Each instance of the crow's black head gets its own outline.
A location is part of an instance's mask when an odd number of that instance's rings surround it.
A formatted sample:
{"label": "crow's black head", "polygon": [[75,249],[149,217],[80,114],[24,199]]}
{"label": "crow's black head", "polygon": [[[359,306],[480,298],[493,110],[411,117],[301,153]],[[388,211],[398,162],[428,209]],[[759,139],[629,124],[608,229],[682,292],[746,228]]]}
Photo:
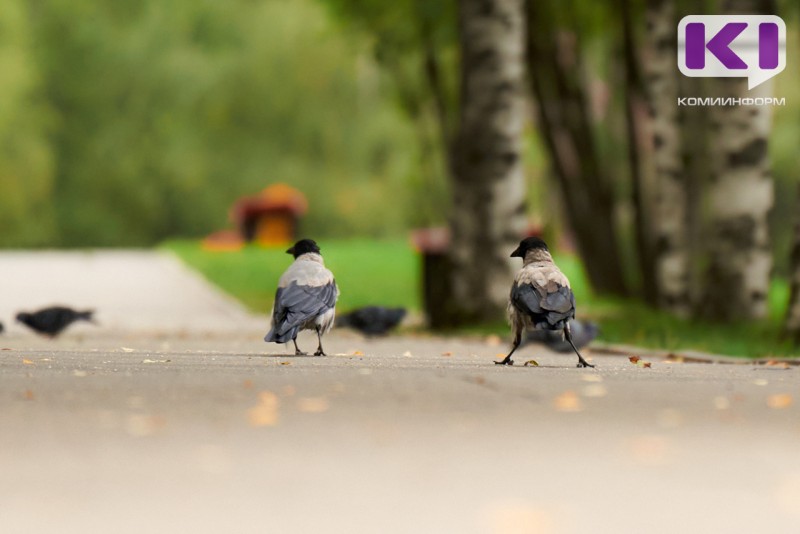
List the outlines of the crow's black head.
{"label": "crow's black head", "polygon": [[510,257],[519,257],[524,258],[529,250],[541,249],[547,251],[549,250],[545,242],[541,239],[537,237],[528,237],[520,242],[519,246],[511,253]]}
{"label": "crow's black head", "polygon": [[19,312],[16,317],[16,321],[24,323],[28,323],[32,317],[33,316],[29,313],[23,312]]}
{"label": "crow's black head", "polygon": [[293,255],[294,258],[298,258],[300,255],[308,253],[320,253],[320,249],[315,241],[310,239],[302,239],[293,246],[286,251],[286,253]]}

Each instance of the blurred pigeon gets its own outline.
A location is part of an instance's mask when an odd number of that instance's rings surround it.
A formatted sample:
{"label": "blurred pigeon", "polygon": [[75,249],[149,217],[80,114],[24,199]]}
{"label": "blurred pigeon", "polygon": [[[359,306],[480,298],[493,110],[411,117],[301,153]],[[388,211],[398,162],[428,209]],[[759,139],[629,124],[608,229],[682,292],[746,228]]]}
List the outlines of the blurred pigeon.
{"label": "blurred pigeon", "polygon": [[[564,339],[563,331],[551,330],[533,330],[526,333],[523,344],[534,343],[540,343],[545,345],[553,351],[566,353],[572,351],[572,346]],[[573,342],[578,349],[582,348],[587,345],[599,335],[599,328],[596,323],[574,319],[569,319],[569,325],[572,336]]]}
{"label": "blurred pigeon", "polygon": [[93,317],[94,310],[81,311],[77,311],[67,307],[57,306],[42,309],[33,313],[21,312],[17,314],[16,320],[24,324],[36,332],[43,335],[53,338],[57,336],[65,329],[75,321],[83,320],[89,322],[94,322]]}
{"label": "blurred pigeon", "polygon": [[356,309],[344,315],[340,316],[337,320],[337,325],[352,328],[368,336],[386,335],[390,331],[398,326],[407,313],[405,308],[388,308],[380,306],[369,306]]}
{"label": "blurred pigeon", "polygon": [[4,326],[2,322],[0,322],[0,332],[1,334],[4,330]]}
{"label": "blurred pigeon", "polygon": [[566,340],[578,356],[578,367],[594,367],[583,358],[573,342],[569,320],[575,318],[575,299],[568,280],[555,264],[544,241],[536,237],[530,237],[521,241],[517,249],[510,256],[523,258],[523,267],[517,274],[510,293],[508,311],[514,337],[511,351],[503,360],[494,363],[504,365],[513,365],[512,354],[520,346],[523,331],[527,329],[557,331],[562,331]]}
{"label": "blurred pigeon", "polygon": [[294,256],[295,261],[288,267],[279,280],[272,315],[271,329],[263,339],[268,342],[287,343],[291,340],[295,344],[295,355],[305,355],[297,346],[296,338],[300,330],[312,329],[316,331],[319,343],[315,356],[325,355],[320,338],[333,326],[335,315],[335,306],[339,293],[333,274],[325,267],[319,248],[315,241],[303,238],[285,252]]}

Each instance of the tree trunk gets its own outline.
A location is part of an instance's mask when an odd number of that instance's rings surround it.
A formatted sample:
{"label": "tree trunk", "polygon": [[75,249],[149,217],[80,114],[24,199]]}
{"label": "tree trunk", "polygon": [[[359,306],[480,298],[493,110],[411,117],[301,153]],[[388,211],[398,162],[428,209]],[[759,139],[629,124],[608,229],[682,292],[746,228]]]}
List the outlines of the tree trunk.
{"label": "tree trunk", "polygon": [[655,241],[655,275],[658,294],[657,301],[660,308],[685,316],[691,312],[691,294],[690,259],[688,222],[689,224],[686,174],[683,165],[680,124],[677,102],[679,83],[675,60],[677,55],[675,33],[677,23],[673,0],[648,0],[646,9],[648,58],[646,62],[646,68],[652,123],[652,140],[655,175],[655,203],[653,214]]}
{"label": "tree trunk", "polygon": [[655,272],[654,233],[656,225],[653,210],[653,194],[655,175],[648,110],[653,110],[652,102],[647,98],[641,65],[642,61],[637,52],[640,48],[637,42],[634,18],[636,14],[631,0],[618,0],[621,15],[622,29],[622,50],[625,79],[625,112],[628,142],[628,153],[631,181],[632,203],[634,212],[636,252],[642,296],[648,304],[656,305],[658,301],[658,288]]}
{"label": "tree trunk", "polygon": [[[791,338],[795,344],[800,344],[800,215],[795,222],[790,266],[791,286],[790,299],[784,326],[784,332],[787,337]],[[798,208],[800,208],[800,194],[798,196]],[[800,187],[797,192],[800,193]]]}
{"label": "tree trunk", "polygon": [[[767,106],[731,106],[712,108],[712,128],[715,134],[712,144],[712,175],[709,189],[710,233],[707,245],[709,260],[702,311],[710,319],[722,321],[746,320],[765,317],[767,312],[767,299],[772,261],[770,249],[767,215],[773,204],[773,184],[768,156],[768,138],[771,126],[771,109]],[[748,92],[746,79],[733,78],[715,80],[718,97],[766,97],[771,95],[772,81],[768,81]],[[764,12],[765,2],[753,0],[723,2],[725,13],[753,13]]]}
{"label": "tree trunk", "polygon": [[525,20],[522,0],[460,0],[459,5],[459,20],[461,63],[460,115],[458,129],[452,150],[452,177],[453,207],[450,219],[451,242],[448,257],[452,297],[448,307],[449,325],[492,321],[502,319],[513,274],[510,253],[518,243],[526,225],[526,188],[521,159],[521,138],[523,127],[524,49]]}
{"label": "tree trunk", "polygon": [[575,235],[592,286],[598,293],[623,295],[627,292],[615,222],[615,202],[611,181],[599,160],[582,77],[581,55],[574,32],[558,32],[552,3],[527,0],[527,7],[530,30],[528,34],[528,63],[538,110],[538,125],[562,193],[570,226]]}

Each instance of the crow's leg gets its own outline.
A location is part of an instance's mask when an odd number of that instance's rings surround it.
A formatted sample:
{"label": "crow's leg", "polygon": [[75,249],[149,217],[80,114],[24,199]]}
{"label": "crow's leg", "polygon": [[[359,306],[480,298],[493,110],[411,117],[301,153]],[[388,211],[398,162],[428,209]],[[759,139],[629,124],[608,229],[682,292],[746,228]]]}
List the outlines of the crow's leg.
{"label": "crow's leg", "polygon": [[300,350],[296,342],[296,338],[293,338],[292,340],[294,344],[295,350],[295,355],[299,356],[303,356],[308,354]]}
{"label": "crow's leg", "polygon": [[326,355],[322,347],[321,338],[321,334],[320,327],[316,327],[316,330],[318,338],[318,347],[317,351],[313,354],[316,356],[326,356]]}
{"label": "crow's leg", "polygon": [[577,355],[579,360],[577,366],[579,368],[590,367],[594,369],[595,365],[590,364],[583,358],[574,344],[572,338],[570,328],[568,322],[564,329],[564,334],[566,339],[569,343]]}
{"label": "crow's leg", "polygon": [[494,363],[498,365],[512,365],[515,363],[511,360],[511,356],[520,345],[521,343],[521,332],[516,332],[514,338],[511,351],[509,353],[502,361],[495,361]]}

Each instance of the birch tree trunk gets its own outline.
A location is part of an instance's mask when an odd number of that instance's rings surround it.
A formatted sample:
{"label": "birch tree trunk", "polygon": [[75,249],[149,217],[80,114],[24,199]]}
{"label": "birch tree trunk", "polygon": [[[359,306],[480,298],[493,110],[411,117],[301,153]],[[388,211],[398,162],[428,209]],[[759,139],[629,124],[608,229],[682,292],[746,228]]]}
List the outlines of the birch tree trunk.
{"label": "birch tree trunk", "polygon": [[690,255],[688,237],[687,175],[683,167],[681,133],[677,102],[679,91],[678,73],[675,66],[676,50],[675,30],[677,23],[675,12],[674,0],[648,0],[646,7],[647,39],[648,56],[645,68],[652,120],[651,124],[655,190],[654,194],[653,229],[655,242],[654,253],[654,263],[658,306],[664,309],[683,316],[689,315],[691,308]]}
{"label": "birch tree trunk", "polygon": [[493,321],[503,317],[513,273],[510,255],[526,228],[526,188],[521,159],[521,138],[524,122],[523,106],[525,21],[522,0],[460,0],[459,5],[459,20],[461,63],[460,116],[451,161],[453,205],[450,221],[451,241],[449,254],[450,286],[449,324]]}
{"label": "birch tree trunk", "polygon": [[[790,270],[791,282],[791,290],[789,304],[785,321],[784,328],[785,334],[793,340],[795,344],[800,344],[800,216],[795,222],[794,228]],[[800,194],[798,196],[798,213],[800,213]],[[800,193],[800,188],[798,188],[798,193]]]}
{"label": "birch tree trunk", "polygon": [[[712,143],[712,173],[709,189],[710,230],[708,243],[709,263],[705,284],[705,298],[701,308],[705,316],[713,320],[732,321],[762,318],[766,316],[768,288],[772,266],[767,217],[773,203],[773,184],[768,156],[768,138],[771,126],[771,109],[767,106],[728,106],[713,108],[711,118],[714,135]],[[771,97],[772,81],[766,82],[749,91],[744,78],[722,78],[714,81],[718,97]],[[769,11],[771,2],[760,0],[730,0],[723,3],[723,13],[761,13]]]}

